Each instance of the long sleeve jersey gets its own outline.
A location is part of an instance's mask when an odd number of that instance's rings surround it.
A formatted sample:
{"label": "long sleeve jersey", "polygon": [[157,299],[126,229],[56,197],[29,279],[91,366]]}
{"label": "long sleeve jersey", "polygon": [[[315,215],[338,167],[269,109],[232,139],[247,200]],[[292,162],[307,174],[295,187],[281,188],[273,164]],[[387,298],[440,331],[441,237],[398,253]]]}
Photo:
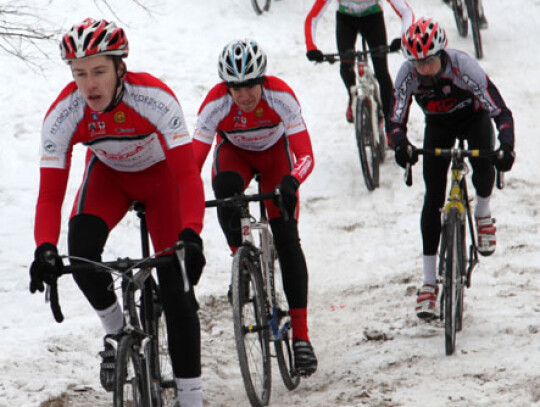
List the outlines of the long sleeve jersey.
{"label": "long sleeve jersey", "polygon": [[[307,16],[305,23],[305,34],[306,46],[308,51],[317,49],[316,42],[316,29],[319,20],[323,15],[328,6],[334,1],[332,0],[316,0]],[[382,12],[382,0],[338,0],[338,12],[352,16],[361,17],[376,13]],[[412,9],[409,5],[406,0],[386,0],[401,19],[402,25],[402,34],[414,21],[414,14]]]}
{"label": "long sleeve jersey", "polygon": [[174,93],[160,80],[148,74],[128,72],[125,77],[123,95],[120,103],[109,112],[95,112],[90,109],[74,82],[67,85],[46,113],[42,129],[40,172],[40,186],[35,219],[35,238],[37,245],[46,242],[57,244],[60,231],[61,209],[66,190],[71,162],[72,149],[75,144],[82,143],[102,162],[114,170],[133,173],[144,170],[161,161],[165,160],[182,191],[180,208],[183,225],[200,233],[204,214],[204,193],[201,179],[193,158],[192,144],[181,107]]}
{"label": "long sleeve jersey", "polygon": [[480,110],[488,112],[490,117],[494,119],[499,133],[499,139],[502,144],[506,144],[514,148],[514,127],[512,114],[506,105],[499,91],[475,59],[464,53],[456,50],[447,49],[442,56],[442,66],[441,71],[436,78],[429,78],[418,75],[411,62],[407,61],[401,66],[395,81],[395,88],[392,99],[392,108],[388,128],[388,132],[395,146],[407,139],[407,124],[410,107],[413,96],[425,115],[426,121],[456,128],[461,123],[466,123],[470,117]]}
{"label": "long sleeve jersey", "polygon": [[241,149],[252,151],[264,151],[276,144],[283,137],[287,137],[296,160],[291,175],[297,178],[300,183],[304,181],[312,171],[314,163],[311,141],[301,111],[300,105],[291,88],[279,78],[267,75],[262,87],[262,96],[260,102],[252,112],[243,112],[236,105],[225,83],[219,83],[210,91],[200,107],[194,138],[194,148],[197,164],[201,169],[217,134],[219,143],[224,136],[229,142]]}

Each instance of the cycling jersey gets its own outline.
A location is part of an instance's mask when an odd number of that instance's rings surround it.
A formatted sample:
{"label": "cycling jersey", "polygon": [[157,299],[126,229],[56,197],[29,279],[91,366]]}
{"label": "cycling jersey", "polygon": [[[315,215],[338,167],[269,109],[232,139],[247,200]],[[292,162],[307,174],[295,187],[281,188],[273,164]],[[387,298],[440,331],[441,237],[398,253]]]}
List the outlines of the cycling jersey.
{"label": "cycling jersey", "polygon": [[514,127],[512,113],[507,107],[499,91],[475,59],[464,53],[456,50],[446,49],[441,56],[442,69],[435,79],[418,75],[411,62],[407,61],[403,64],[397,76],[392,102],[392,108],[388,128],[388,132],[395,146],[407,138],[407,123],[411,101],[413,96],[423,111],[426,117],[426,122],[439,126],[456,127],[471,120],[482,111],[487,112],[494,120],[498,129],[500,143],[514,147]]}
{"label": "cycling jersey", "polygon": [[[120,103],[109,112],[97,112],[90,109],[74,82],[67,85],[47,112],[42,129],[41,162],[41,177],[35,224],[35,240],[38,245],[44,242],[57,243],[60,230],[60,214],[68,179],[73,146],[78,143],[86,145],[90,150],[87,159],[88,166],[96,159],[114,172],[134,174],[141,173],[162,162],[166,162],[176,184],[189,192],[180,194],[180,215],[183,227],[188,227],[200,234],[204,210],[204,196],[201,179],[193,160],[192,145],[181,107],[173,92],[162,82],[149,74],[128,72],[125,77],[123,95]],[[77,199],[82,199],[81,190]]]}
{"label": "cycling jersey", "polygon": [[[337,0],[339,4],[338,13],[358,17],[362,17],[373,14],[382,12],[382,0]],[[317,49],[316,42],[316,28],[319,20],[322,16],[329,5],[334,0],[316,0],[305,21],[305,32],[306,46],[308,51]],[[396,13],[402,20],[402,33],[411,25],[414,20],[414,14],[411,8],[408,4],[406,0],[387,0],[390,4]]]}
{"label": "cycling jersey", "polygon": [[291,173],[301,184],[313,170],[313,156],[310,139],[301,112],[300,105],[293,92],[287,84],[280,79],[272,76],[267,76],[262,86],[262,97],[259,103],[252,112],[244,112],[237,107],[225,83],[218,84],[210,91],[200,108],[193,142],[196,161],[201,169],[216,135],[218,145],[226,141],[243,150],[254,152],[267,151],[285,137],[290,145],[295,158],[294,167]]}

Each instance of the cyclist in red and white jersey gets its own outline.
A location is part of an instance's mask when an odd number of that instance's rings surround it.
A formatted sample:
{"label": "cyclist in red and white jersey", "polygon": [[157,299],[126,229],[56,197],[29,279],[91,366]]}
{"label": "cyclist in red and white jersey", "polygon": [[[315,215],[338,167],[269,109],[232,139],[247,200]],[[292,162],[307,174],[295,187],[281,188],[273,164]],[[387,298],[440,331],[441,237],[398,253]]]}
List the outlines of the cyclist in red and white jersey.
{"label": "cyclist in red and white jersey", "polygon": [[[255,40],[232,41],[225,47],[219,57],[218,68],[219,76],[223,81],[212,88],[201,105],[193,141],[196,160],[201,169],[217,135],[212,168],[212,184],[216,198],[225,198],[245,190],[256,173],[260,174],[262,192],[271,192],[277,185],[281,185],[282,196],[289,215],[289,220],[285,222],[274,202],[265,202],[282,271],[283,283],[290,310],[293,339],[295,368],[301,375],[309,375],[316,371],[317,361],[308,334],[307,318],[308,274],[305,258],[300,243],[297,224],[299,203],[297,190],[313,170],[314,161],[310,138],[303,119],[299,102],[290,87],[279,78],[265,75],[267,58]],[[218,207],[218,216],[222,229],[233,252],[241,245],[239,214],[234,209]]]}
{"label": "cyclist in red and white jersey", "polygon": [[[499,143],[499,158],[493,163],[487,158],[470,158],[473,171],[472,182],[476,192],[476,202],[475,213],[478,237],[478,250],[481,255],[491,255],[496,249],[496,230],[490,207],[490,202],[495,176],[495,167],[500,171],[510,171],[514,161],[514,124],[512,114],[497,88],[475,59],[460,51],[446,48],[447,38],[444,29],[433,19],[420,18],[402,35],[402,49],[407,61],[403,63],[397,75],[388,132],[395,146],[395,160],[402,168],[417,163],[418,157],[407,135],[407,124],[413,96],[425,115],[425,126],[423,144],[425,149],[452,148],[458,136],[466,138],[469,149],[493,150],[494,144],[493,120],[497,126]],[[450,159],[425,155],[423,159],[423,176],[426,188],[421,218],[421,228],[423,243],[423,286],[417,299],[416,312],[419,317],[429,319],[435,315],[435,304],[438,293],[436,281],[436,255],[440,241],[441,225],[440,209],[444,204],[447,175]]]}
{"label": "cyclist in red and white jersey", "polygon": [[[336,13],[336,41],[339,54],[354,50],[358,34],[366,39],[369,49],[387,45],[387,37],[383,11],[383,5],[382,0],[338,0],[338,9]],[[317,23],[333,0],[316,0],[307,16],[305,23],[305,35],[307,51],[307,57],[310,61],[323,62],[323,53],[317,48],[315,40]],[[372,57],[374,72],[379,84],[384,116],[388,118],[390,102],[393,86],[388,67],[387,56]],[[353,123],[350,88],[355,85],[354,65],[349,62],[343,60],[340,64],[340,73],[349,97],[346,112],[346,118],[348,122]],[[414,22],[414,13],[406,0],[387,0],[402,21],[402,33]]]}
{"label": "cyclist in red and white jersey", "polygon": [[[203,225],[204,195],[202,181],[194,159],[192,145],[181,106],[171,89],[150,74],[128,72],[124,60],[130,50],[124,30],[105,20],[87,19],[73,27],[63,36],[60,46],[62,59],[69,64],[74,80],[63,89],[46,114],[42,127],[40,183],[35,219],[35,259],[31,266],[30,292],[43,291],[45,283],[54,285],[62,262],[57,249],[61,223],[61,212],[70,170],[73,146],[80,143],[88,147],[84,176],[70,215],[68,234],[68,249],[70,255],[99,261],[109,233],[122,219],[135,200],[145,204],[149,232],[156,252],[172,246],[178,240],[185,241],[187,274],[192,285],[197,284],[205,263],[200,234]],[[202,407],[200,344],[200,326],[197,310],[198,306],[192,288],[185,294],[182,278],[176,265],[157,269],[168,330],[170,354],[179,392],[180,406]],[[115,380],[115,342],[123,325],[122,311],[112,287],[112,278],[109,273],[74,273],[74,279],[98,315],[106,334],[100,374],[101,383],[106,390],[112,391]],[[51,255],[55,258],[52,266],[46,259]]]}

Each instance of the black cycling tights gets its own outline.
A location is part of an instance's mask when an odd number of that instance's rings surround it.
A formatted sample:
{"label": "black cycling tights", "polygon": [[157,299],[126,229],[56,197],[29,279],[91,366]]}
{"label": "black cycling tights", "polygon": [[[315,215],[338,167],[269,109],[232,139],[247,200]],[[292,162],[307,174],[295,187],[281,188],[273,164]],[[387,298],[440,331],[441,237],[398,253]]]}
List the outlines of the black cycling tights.
{"label": "black cycling tights", "polygon": [[[270,221],[272,231],[282,273],[284,289],[290,308],[303,308],[307,307],[308,275],[306,261],[300,243],[297,221],[293,218],[284,223],[283,218],[275,218]],[[244,191],[244,182],[241,176],[233,171],[222,171],[215,176],[212,183],[216,198],[222,199]],[[242,242],[240,230],[240,219],[238,211],[233,208],[218,208],[218,219],[230,247],[239,247]]]}
{"label": "black cycling tights", "polygon": [[[424,203],[421,218],[421,228],[423,240],[423,255],[436,255],[439,244],[441,229],[441,216],[440,209],[444,204],[446,194],[447,174],[450,163],[450,159],[423,155],[423,174],[425,185],[425,192]],[[424,148],[429,149],[438,148],[448,148],[453,147],[457,134],[463,135],[467,141],[466,145],[470,149],[493,149],[493,128],[488,113],[483,112],[475,115],[473,119],[458,127],[453,127],[428,123],[425,129]],[[495,175],[494,166],[487,157],[483,159],[469,159],[473,170],[472,182],[477,194],[481,197],[490,197],[493,188]]]}
{"label": "black cycling tights", "polygon": [[[338,51],[342,52],[354,50],[358,34],[365,38],[370,49],[383,45],[387,45],[387,38],[383,12],[377,13],[362,17],[356,17],[337,12],[336,15],[336,38]],[[385,117],[388,117],[390,110],[390,103],[393,90],[393,83],[388,68],[386,53],[384,56],[372,58],[374,72],[380,87],[381,100]],[[350,63],[340,63],[340,73],[348,93],[351,86],[355,85],[355,79],[354,66]]]}
{"label": "black cycling tights", "polygon": [[[199,377],[201,373],[200,356],[200,324],[197,312],[198,306],[192,288],[187,295],[183,291],[183,283],[179,271],[171,265],[170,267],[160,267],[157,271],[162,303],[164,308],[167,323],[168,341],[175,376],[184,378]],[[69,222],[68,243],[70,255],[100,261],[102,252],[109,233],[108,227],[102,219],[96,216],[81,214],[73,217]],[[116,301],[116,296],[112,288],[112,278],[110,274],[101,272],[87,273],[82,272],[73,274],[74,279],[95,310],[102,310],[108,308]]]}

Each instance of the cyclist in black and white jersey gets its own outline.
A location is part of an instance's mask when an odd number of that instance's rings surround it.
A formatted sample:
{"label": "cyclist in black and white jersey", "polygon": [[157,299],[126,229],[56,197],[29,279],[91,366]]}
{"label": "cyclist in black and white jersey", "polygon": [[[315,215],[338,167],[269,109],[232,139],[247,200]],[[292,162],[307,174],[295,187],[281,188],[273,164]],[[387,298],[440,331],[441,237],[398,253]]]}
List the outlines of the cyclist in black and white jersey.
{"label": "cyclist in black and white jersey", "polygon": [[[392,101],[392,108],[387,131],[395,146],[395,159],[400,166],[417,163],[418,157],[407,136],[407,123],[413,95],[425,116],[425,128],[423,146],[427,149],[452,147],[458,135],[466,138],[469,149],[493,149],[494,133],[491,119],[495,122],[498,133],[500,155],[494,164],[487,158],[470,160],[473,171],[472,181],[476,192],[475,214],[477,225],[479,253],[483,255],[490,255],[495,251],[496,231],[490,208],[490,198],[494,184],[495,172],[494,166],[501,171],[510,171],[514,161],[514,127],[512,114],[506,105],[498,89],[475,59],[462,52],[446,48],[447,40],[445,32],[433,19],[420,18],[402,35],[402,49],[407,60],[401,67],[397,76]],[[441,230],[440,208],[444,205],[447,172],[450,162],[448,158],[425,156],[423,162],[423,173],[426,189],[421,219],[421,228],[423,241],[424,267],[423,287],[418,295],[416,310],[419,318],[433,318],[437,295],[436,272],[436,257]]]}

